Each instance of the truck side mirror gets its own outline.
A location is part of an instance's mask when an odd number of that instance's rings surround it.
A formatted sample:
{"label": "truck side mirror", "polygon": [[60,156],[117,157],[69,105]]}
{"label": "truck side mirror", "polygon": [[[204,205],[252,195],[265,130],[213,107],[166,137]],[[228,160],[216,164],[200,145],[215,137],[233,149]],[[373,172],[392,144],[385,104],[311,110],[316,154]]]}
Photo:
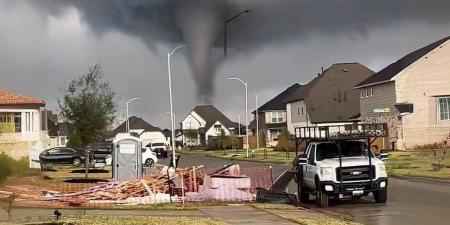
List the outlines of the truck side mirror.
{"label": "truck side mirror", "polygon": [[384,162],[388,160],[388,154],[385,150],[381,150],[380,154],[379,155],[379,159],[383,161]]}
{"label": "truck side mirror", "polygon": [[308,164],[308,160],[307,157],[300,157],[298,161],[298,165],[300,166],[307,165]]}

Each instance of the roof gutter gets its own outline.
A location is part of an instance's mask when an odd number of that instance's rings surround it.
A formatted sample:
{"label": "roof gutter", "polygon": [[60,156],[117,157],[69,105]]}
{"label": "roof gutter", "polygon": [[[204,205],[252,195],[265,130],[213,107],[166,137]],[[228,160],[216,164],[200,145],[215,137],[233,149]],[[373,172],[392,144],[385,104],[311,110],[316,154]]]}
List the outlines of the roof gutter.
{"label": "roof gutter", "polygon": [[384,81],[376,82],[363,85],[353,87],[355,88],[353,89],[358,89],[366,87],[374,86],[380,84],[389,83],[387,82],[391,82],[394,80],[386,80]]}

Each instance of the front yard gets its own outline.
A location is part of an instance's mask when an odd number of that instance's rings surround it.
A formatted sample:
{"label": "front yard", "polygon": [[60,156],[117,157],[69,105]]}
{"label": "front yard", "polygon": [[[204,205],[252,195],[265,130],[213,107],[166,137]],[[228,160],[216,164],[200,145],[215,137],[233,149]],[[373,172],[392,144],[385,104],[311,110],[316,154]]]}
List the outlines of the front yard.
{"label": "front yard", "polygon": [[197,154],[226,159],[231,159],[243,161],[249,161],[266,163],[285,164],[291,164],[291,163],[295,156],[295,152],[277,151],[272,150],[274,149],[258,149],[260,150],[250,149],[249,152],[249,156],[247,159],[247,151],[244,149],[240,149],[236,150],[216,150],[212,151],[196,150],[184,150],[180,153],[187,154]]}
{"label": "front yard", "polygon": [[387,171],[389,175],[394,176],[406,176],[419,177],[442,178],[450,178],[450,150],[423,150],[421,151],[416,151],[402,152],[398,151],[389,153],[389,159],[387,163]]}

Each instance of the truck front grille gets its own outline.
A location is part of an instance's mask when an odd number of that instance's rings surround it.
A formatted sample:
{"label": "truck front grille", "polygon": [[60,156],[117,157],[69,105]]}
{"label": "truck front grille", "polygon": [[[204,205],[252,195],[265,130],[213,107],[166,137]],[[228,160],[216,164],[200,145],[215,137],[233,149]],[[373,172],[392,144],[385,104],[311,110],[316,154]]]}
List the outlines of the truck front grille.
{"label": "truck front grille", "polygon": [[[342,181],[350,181],[369,180],[370,178],[370,167],[368,166],[356,166],[352,167],[342,167]],[[337,168],[336,167],[336,171],[337,181],[341,181],[341,167]],[[372,179],[375,179],[375,166],[371,166],[372,174]]]}

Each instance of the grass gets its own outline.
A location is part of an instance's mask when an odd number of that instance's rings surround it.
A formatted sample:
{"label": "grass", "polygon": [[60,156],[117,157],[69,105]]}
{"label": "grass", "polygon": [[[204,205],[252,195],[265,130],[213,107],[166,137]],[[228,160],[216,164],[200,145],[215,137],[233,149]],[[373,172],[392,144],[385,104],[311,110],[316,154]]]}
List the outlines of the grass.
{"label": "grass", "polygon": [[444,150],[437,150],[435,155],[435,150],[420,150],[422,151],[394,152],[389,153],[389,159],[386,164],[388,175],[399,176],[428,177],[431,178],[450,178],[450,152],[448,149],[444,157]]}
{"label": "grass", "polygon": [[3,153],[1,153],[0,156],[0,183],[6,179],[8,177],[13,175],[26,173],[30,171],[28,158],[25,157],[19,160],[15,160]]}
{"label": "grass", "polygon": [[239,149],[241,150],[224,150],[226,151],[220,150],[209,151],[199,150],[185,150],[181,153],[188,154],[197,154],[226,159],[231,159],[243,161],[252,161],[256,162],[269,163],[282,164],[291,163],[294,158],[295,154],[294,152],[288,152],[288,154],[284,151],[275,151],[272,149],[266,149],[266,156],[264,150],[265,149],[253,150],[249,150],[250,157],[248,159],[246,150]]}

